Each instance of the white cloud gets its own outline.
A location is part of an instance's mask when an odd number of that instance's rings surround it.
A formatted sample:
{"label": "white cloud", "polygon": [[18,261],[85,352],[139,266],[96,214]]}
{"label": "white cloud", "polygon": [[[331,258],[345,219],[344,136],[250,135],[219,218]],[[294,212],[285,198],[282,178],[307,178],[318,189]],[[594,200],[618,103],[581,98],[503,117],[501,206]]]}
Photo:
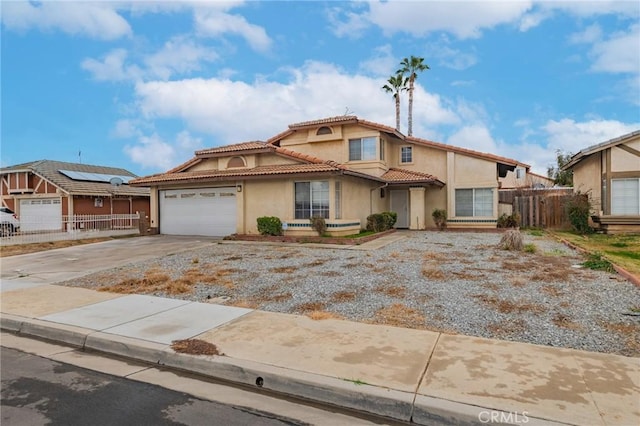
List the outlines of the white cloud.
{"label": "white cloud", "polygon": [[[371,24],[366,13],[362,13],[351,11],[347,11],[340,7],[332,7],[327,10],[327,17],[331,27],[331,30],[335,36],[339,37],[358,38],[362,36],[366,30]],[[364,3],[355,2],[349,6],[359,9],[363,9]]]}
{"label": "white cloud", "polygon": [[502,24],[512,24],[518,22],[523,14],[532,7],[531,1],[511,1],[507,2],[487,1],[461,2],[456,5],[452,2],[416,2],[394,1],[385,2],[371,1],[366,16],[372,23],[380,27],[388,34],[399,32],[405,32],[416,36],[420,36],[437,31],[444,31],[453,34],[462,39],[479,37],[483,31]]}
{"label": "white cloud", "polygon": [[574,44],[585,43],[592,43],[598,41],[602,38],[602,30],[600,26],[596,23],[595,23],[583,29],[583,31],[571,34],[569,37],[569,42]]}
{"label": "white cloud", "polygon": [[186,151],[194,151],[197,149],[202,147],[202,138],[193,136],[187,131],[185,130],[178,133],[176,137],[177,145],[181,150]]}
{"label": "white cloud", "polygon": [[161,139],[158,135],[154,133],[150,136],[141,136],[136,145],[127,145],[123,148],[125,153],[134,163],[139,164],[144,168],[159,168],[167,170],[175,166],[176,151],[174,147]]}
{"label": "white cloud", "polygon": [[536,2],[542,9],[549,10],[557,10],[572,14],[572,15],[584,18],[599,15],[616,15],[626,17],[637,17],[640,12],[637,2],[624,0],[599,0],[595,1],[573,0],[561,1],[555,0],[551,1],[548,0]]}
{"label": "white cloud", "polygon": [[100,60],[89,58],[84,59],[81,64],[82,69],[86,70],[92,74],[93,78],[99,81],[115,81],[134,80],[142,77],[143,71],[135,65],[128,66],[124,64],[128,54],[125,49],[114,49],[107,54]]}
{"label": "white cloud", "polygon": [[499,153],[498,145],[491,135],[489,130],[484,124],[474,124],[472,125],[464,126],[454,133],[447,139],[447,143],[453,145],[470,149],[482,152],[504,155],[505,154]]}
{"label": "white cloud", "polygon": [[447,37],[440,37],[437,42],[431,43],[426,46],[426,57],[438,60],[439,65],[456,70],[464,70],[476,64],[477,60],[475,53],[467,52],[463,52],[457,49],[451,48],[449,45],[450,42]]}
{"label": "white cloud", "polygon": [[[307,120],[311,117],[317,118],[344,114],[347,108],[355,114],[366,119],[393,126],[395,122],[394,100],[380,89],[384,80],[345,72],[330,64],[309,62],[300,69],[289,69],[290,81],[283,83],[263,79],[250,83],[218,78],[138,83],[135,89],[142,115],[149,119],[163,118],[184,120],[189,129],[215,135],[220,144],[267,138],[283,130],[290,123]],[[416,88],[414,106],[414,134],[419,135],[421,131],[442,124],[459,123],[459,118],[451,107],[446,106],[439,96],[428,93],[418,84]],[[403,128],[406,121],[406,112],[403,116]]]}
{"label": "white cloud", "polygon": [[359,69],[366,74],[381,76],[388,76],[394,74],[399,67],[400,59],[396,58],[392,53],[392,46],[388,44],[374,48],[374,55],[370,58],[361,62],[359,65]]}
{"label": "white cloud", "polygon": [[200,36],[214,37],[226,34],[236,34],[244,38],[254,50],[261,52],[267,52],[271,48],[272,40],[267,34],[264,28],[247,22],[243,16],[230,14],[217,10],[201,10],[197,9],[194,13],[196,30]]}
{"label": "white cloud", "polygon": [[595,71],[617,73],[640,73],[640,24],[635,24],[630,27],[628,32],[617,33],[613,35],[607,40],[597,42],[593,47],[590,54],[594,59],[591,69]]}
{"label": "white cloud", "polygon": [[177,36],[166,42],[161,50],[145,57],[144,61],[147,66],[147,74],[152,77],[156,77],[162,79],[168,79],[174,74],[186,74],[201,69],[201,63],[207,61],[213,61],[219,56],[209,48],[197,44],[193,41],[184,36]]}
{"label": "white cloud", "polygon": [[475,80],[458,80],[451,82],[450,85],[455,87],[462,86],[470,86],[475,84]]}
{"label": "white cloud", "polygon": [[25,31],[36,28],[42,31],[50,31],[57,30],[74,35],[83,35],[93,38],[111,40],[133,34],[128,22],[114,10],[117,3],[103,2],[44,2],[34,3],[26,1],[3,1],[1,17],[3,25],[12,30]]}
{"label": "white cloud", "polygon": [[140,131],[138,129],[137,124],[135,120],[127,119],[121,119],[116,122],[116,124],[111,132],[111,136],[117,138],[129,138],[140,135]]}
{"label": "white cloud", "polygon": [[597,119],[581,122],[577,122],[571,119],[565,119],[558,120],[550,120],[543,126],[543,130],[548,134],[548,148],[553,152],[559,150],[566,152],[575,153],[590,146],[634,131],[640,129],[640,122],[627,124],[614,120],[605,120]]}

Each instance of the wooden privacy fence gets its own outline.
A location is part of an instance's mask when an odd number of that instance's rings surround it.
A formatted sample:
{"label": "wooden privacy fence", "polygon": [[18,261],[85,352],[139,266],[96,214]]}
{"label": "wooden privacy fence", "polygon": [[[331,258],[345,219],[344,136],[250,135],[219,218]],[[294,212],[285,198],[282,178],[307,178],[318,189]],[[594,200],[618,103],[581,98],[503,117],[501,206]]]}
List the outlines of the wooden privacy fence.
{"label": "wooden privacy fence", "polygon": [[571,225],[566,211],[565,204],[574,195],[527,195],[525,196],[515,196],[513,202],[513,212],[520,214],[520,226],[525,227],[563,229],[570,229]]}

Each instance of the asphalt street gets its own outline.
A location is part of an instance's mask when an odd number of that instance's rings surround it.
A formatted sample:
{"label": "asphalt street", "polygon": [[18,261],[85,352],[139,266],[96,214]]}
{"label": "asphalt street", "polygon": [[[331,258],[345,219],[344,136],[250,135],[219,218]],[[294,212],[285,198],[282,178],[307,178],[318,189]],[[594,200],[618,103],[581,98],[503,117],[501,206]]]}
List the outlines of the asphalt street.
{"label": "asphalt street", "polygon": [[280,418],[271,414],[199,399],[192,396],[153,385],[104,374],[3,347],[1,351],[1,424],[5,426],[20,425],[63,425],[67,426],[82,425],[107,426],[144,425],[250,425],[279,426],[304,424],[288,419]]}

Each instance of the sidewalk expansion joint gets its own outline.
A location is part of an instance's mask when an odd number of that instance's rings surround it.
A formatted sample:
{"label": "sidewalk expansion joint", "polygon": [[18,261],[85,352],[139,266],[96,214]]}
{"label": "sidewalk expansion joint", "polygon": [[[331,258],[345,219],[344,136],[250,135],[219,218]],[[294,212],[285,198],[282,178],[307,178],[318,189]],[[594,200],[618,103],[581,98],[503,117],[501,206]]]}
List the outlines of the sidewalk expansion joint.
{"label": "sidewalk expansion joint", "polygon": [[424,368],[422,372],[419,380],[414,392],[412,404],[411,403],[410,421],[412,422],[413,417],[415,408],[415,405],[419,389],[425,377],[432,358],[438,344],[439,340],[443,333],[438,333],[436,340],[433,345],[431,352],[430,352]]}

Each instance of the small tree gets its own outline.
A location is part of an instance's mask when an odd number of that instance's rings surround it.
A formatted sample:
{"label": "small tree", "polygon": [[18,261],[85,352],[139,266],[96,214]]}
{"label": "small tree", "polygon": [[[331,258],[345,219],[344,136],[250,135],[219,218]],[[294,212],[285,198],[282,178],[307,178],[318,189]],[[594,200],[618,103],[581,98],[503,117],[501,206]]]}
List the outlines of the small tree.
{"label": "small tree", "polygon": [[444,230],[442,229],[446,228],[447,222],[447,214],[446,210],[442,209],[434,209],[432,213],[432,217],[433,217],[435,223],[439,230]]}
{"label": "small tree", "polygon": [[563,167],[570,162],[572,155],[571,153],[566,153],[566,154],[559,150],[556,150],[556,160],[557,164],[555,166],[551,166],[547,168],[547,176],[552,179],[556,185],[573,187],[573,170],[570,169],[566,170],[562,170]]}
{"label": "small tree", "polygon": [[575,231],[583,235],[595,232],[589,224],[589,219],[591,207],[587,195],[577,192],[566,199],[565,204],[565,208],[571,224],[574,230]]}

